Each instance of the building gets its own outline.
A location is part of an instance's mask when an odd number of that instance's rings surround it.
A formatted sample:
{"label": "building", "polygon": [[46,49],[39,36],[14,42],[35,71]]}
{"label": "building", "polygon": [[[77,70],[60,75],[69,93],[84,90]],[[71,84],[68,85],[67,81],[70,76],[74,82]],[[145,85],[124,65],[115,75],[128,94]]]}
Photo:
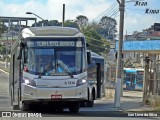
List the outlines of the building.
{"label": "building", "polygon": [[[125,35],[124,37],[124,41],[143,41],[148,40],[146,41],[151,40],[159,40],[160,38],[160,31],[154,31],[154,26],[153,24],[150,28],[146,29],[145,29],[141,32],[136,31],[132,33],[134,34],[130,35]],[[126,52],[124,55],[124,61],[131,61],[129,62],[133,64],[133,67],[138,67],[143,68],[143,60],[144,54],[140,52],[134,51],[130,51],[132,52]]]}

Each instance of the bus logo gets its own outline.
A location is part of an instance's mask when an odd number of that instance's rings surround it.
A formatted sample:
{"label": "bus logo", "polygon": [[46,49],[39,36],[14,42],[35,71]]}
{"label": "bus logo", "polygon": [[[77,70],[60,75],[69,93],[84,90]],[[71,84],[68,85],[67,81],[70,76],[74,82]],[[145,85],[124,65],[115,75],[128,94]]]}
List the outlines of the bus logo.
{"label": "bus logo", "polygon": [[11,114],[11,112],[2,112],[2,117],[12,117]]}

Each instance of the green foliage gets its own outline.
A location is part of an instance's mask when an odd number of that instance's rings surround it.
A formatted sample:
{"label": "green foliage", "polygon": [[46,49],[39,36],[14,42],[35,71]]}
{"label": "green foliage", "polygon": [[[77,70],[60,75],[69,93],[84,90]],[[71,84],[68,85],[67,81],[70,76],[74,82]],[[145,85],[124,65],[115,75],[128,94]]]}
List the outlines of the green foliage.
{"label": "green foliage", "polygon": [[[40,22],[36,23],[36,26],[42,26],[42,22],[44,26],[62,26],[62,23],[57,20],[53,20],[47,21],[49,20],[45,20],[43,21],[38,21]],[[31,25],[34,26],[35,26],[35,22],[34,24]]]}
{"label": "green foliage", "polygon": [[88,25],[88,18],[86,16],[80,15],[76,17],[77,21],[77,23],[79,26],[81,32],[83,32]]}
{"label": "green foliage", "polygon": [[99,54],[100,54],[105,51],[105,48],[108,47],[109,43],[108,45],[108,41],[107,43],[105,39],[105,42],[104,39],[102,39],[100,35],[93,29],[91,29],[87,28],[87,30],[86,28],[84,32],[83,32],[86,38],[88,45],[89,43],[89,48],[90,50]]}
{"label": "green foliage", "polygon": [[79,29],[79,27],[76,21],[70,20],[66,20],[64,24],[65,27],[71,27]]}
{"label": "green foliage", "polygon": [[0,54],[2,55],[6,54],[6,47],[0,44]]}
{"label": "green foliage", "polygon": [[2,35],[4,32],[3,26],[1,20],[0,23],[0,37],[2,37]]}
{"label": "green foliage", "polygon": [[116,36],[117,29],[116,28],[117,23],[115,19],[110,17],[105,16],[103,17],[102,17],[98,25],[97,32],[103,36],[104,37],[108,39],[114,39]]}
{"label": "green foliage", "polygon": [[133,68],[134,67],[133,62],[131,58],[127,58],[124,62],[124,67],[129,68]]}

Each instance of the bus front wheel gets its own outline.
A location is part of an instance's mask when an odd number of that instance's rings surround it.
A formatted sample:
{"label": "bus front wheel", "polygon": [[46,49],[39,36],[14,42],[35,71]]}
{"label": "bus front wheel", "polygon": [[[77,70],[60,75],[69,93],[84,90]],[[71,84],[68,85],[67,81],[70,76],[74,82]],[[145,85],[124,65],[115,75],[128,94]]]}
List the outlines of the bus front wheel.
{"label": "bus front wheel", "polygon": [[19,110],[19,105],[13,105],[13,110]]}
{"label": "bus front wheel", "polygon": [[22,102],[22,105],[20,109],[22,110],[20,111],[28,111],[30,106],[28,106],[30,105],[24,102]]}

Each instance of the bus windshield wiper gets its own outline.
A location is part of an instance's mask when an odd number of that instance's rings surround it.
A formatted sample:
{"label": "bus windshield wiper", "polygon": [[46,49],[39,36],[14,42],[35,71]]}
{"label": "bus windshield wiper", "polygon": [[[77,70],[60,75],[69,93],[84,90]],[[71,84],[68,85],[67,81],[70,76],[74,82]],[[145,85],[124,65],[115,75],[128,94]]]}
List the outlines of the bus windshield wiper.
{"label": "bus windshield wiper", "polygon": [[56,67],[51,64],[53,63],[48,63],[43,71],[41,72],[40,73],[38,77],[39,78],[41,78],[42,74],[44,74],[48,69],[49,71],[49,69],[51,66]]}
{"label": "bus windshield wiper", "polygon": [[58,60],[57,65],[63,68],[63,69],[67,74],[68,72],[68,75],[72,78],[74,78],[73,74],[70,72],[68,68],[62,61]]}
{"label": "bus windshield wiper", "polygon": [[[70,72],[68,68],[63,62],[58,60],[57,66],[63,67],[61,68],[72,78],[74,78],[72,73]],[[55,67],[56,66],[51,64],[53,63],[48,63],[43,71],[41,72],[40,73],[38,77],[39,78],[41,78],[42,74],[44,74],[47,70],[48,72],[49,68],[53,66],[54,69]]]}

